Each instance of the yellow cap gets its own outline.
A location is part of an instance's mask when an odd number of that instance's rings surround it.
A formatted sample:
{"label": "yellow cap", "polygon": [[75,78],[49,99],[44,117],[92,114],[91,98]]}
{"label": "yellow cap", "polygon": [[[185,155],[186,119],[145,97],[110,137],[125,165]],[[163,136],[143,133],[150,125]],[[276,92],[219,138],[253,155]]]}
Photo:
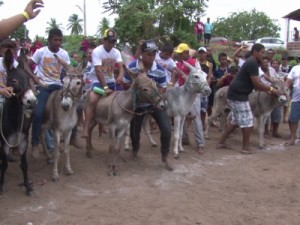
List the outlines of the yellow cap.
{"label": "yellow cap", "polygon": [[176,53],[180,53],[179,54],[185,51],[189,51],[190,49],[188,45],[184,43],[182,43],[178,45],[174,52]]}

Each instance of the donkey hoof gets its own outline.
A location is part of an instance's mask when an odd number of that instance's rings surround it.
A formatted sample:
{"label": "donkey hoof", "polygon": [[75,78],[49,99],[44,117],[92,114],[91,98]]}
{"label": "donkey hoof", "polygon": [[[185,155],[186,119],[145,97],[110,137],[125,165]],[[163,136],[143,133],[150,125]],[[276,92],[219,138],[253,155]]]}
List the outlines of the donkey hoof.
{"label": "donkey hoof", "polygon": [[54,160],[52,159],[48,159],[47,162],[47,164],[51,165],[54,164]]}
{"label": "donkey hoof", "polygon": [[53,175],[52,180],[54,182],[60,181],[59,180],[59,175],[57,174],[55,175]]}
{"label": "donkey hoof", "polygon": [[125,151],[127,152],[131,150],[130,149],[129,147],[125,147],[124,150]]}
{"label": "donkey hoof", "polygon": [[153,147],[157,147],[158,146],[157,143],[152,143],[151,147],[152,146]]}
{"label": "donkey hoof", "polygon": [[169,171],[173,171],[173,168],[167,163],[165,163],[165,169]]}
{"label": "donkey hoof", "polygon": [[179,154],[175,154],[174,157],[174,158],[178,160],[179,158]]}
{"label": "donkey hoof", "polygon": [[92,156],[91,152],[86,152],[86,156],[89,158],[92,158]]}
{"label": "donkey hoof", "polygon": [[32,197],[33,188],[31,187],[29,188],[27,188],[26,193],[26,195],[30,197],[31,195]]}
{"label": "donkey hoof", "polygon": [[67,169],[67,171],[66,175],[69,176],[70,176],[74,174],[74,171],[71,169]]}

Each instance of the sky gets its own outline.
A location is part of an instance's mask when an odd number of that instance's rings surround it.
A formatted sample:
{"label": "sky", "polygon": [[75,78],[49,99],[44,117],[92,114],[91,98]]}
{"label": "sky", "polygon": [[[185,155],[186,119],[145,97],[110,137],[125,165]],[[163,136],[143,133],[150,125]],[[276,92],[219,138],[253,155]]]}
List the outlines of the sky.
{"label": "sky", "polygon": [[[233,12],[250,11],[255,8],[258,11],[263,11],[272,19],[278,20],[278,23],[282,28],[280,35],[283,40],[284,36],[284,31],[285,21],[282,17],[295,10],[300,8],[300,1],[292,0],[277,1],[265,0],[209,0],[206,12],[201,21],[206,21],[207,16],[211,18],[211,22],[213,22],[219,17],[228,17]],[[69,35],[70,31],[66,29],[68,23],[68,19],[73,13],[78,14],[79,17],[83,19],[83,12],[76,6],[80,6],[83,10],[83,0],[44,0],[44,7],[39,15],[35,19],[31,20],[26,23],[27,28],[30,32],[29,35],[32,40],[37,35],[45,37],[45,28],[48,27],[47,22],[49,22],[51,18],[56,18],[57,22],[62,24],[64,34]],[[114,15],[103,14],[103,9],[101,5],[105,0],[98,0],[86,0],[87,34],[92,36],[96,34],[97,28],[103,17],[109,18],[110,26],[114,26]],[[4,4],[0,8],[0,19],[2,19],[22,12],[29,0],[3,0]],[[300,22],[291,21],[290,26],[290,32],[296,25],[300,30]]]}

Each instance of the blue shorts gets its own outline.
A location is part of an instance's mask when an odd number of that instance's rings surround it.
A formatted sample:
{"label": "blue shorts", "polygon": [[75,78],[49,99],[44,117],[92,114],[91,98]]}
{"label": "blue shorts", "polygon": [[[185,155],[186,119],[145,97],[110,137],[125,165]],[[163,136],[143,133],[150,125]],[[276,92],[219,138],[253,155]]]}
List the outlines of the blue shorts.
{"label": "blue shorts", "polygon": [[276,106],[278,107],[275,107],[273,111],[271,113],[271,122],[278,123],[280,123],[281,119],[281,106]]}
{"label": "blue shorts", "polygon": [[[91,87],[92,91],[94,87],[102,88],[103,90],[103,86],[99,83],[101,82],[94,82],[96,83],[92,83]],[[114,91],[116,90],[116,86],[115,83],[108,83],[107,85],[109,88],[110,89]]]}
{"label": "blue shorts", "polygon": [[208,108],[208,97],[206,96],[201,96],[201,112],[202,112],[206,113]]}
{"label": "blue shorts", "polygon": [[300,119],[300,102],[291,102],[291,106],[289,118],[289,122],[295,123],[299,121]]}
{"label": "blue shorts", "polygon": [[244,128],[253,127],[253,121],[254,119],[249,102],[250,101],[243,102],[237,101],[233,101],[228,99],[228,102],[231,109],[231,122],[233,125],[237,125],[241,128]]}

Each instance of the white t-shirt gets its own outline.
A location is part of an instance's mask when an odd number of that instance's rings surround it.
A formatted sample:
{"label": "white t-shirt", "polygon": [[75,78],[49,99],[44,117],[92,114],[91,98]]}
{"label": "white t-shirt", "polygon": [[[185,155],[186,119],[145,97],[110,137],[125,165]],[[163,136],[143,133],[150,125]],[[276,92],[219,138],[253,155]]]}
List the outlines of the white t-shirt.
{"label": "white t-shirt", "polygon": [[[266,73],[262,71],[261,67],[259,67],[259,76],[262,82],[268,85],[271,85],[271,83],[264,78],[263,75]],[[275,78],[279,78],[277,73],[274,68],[270,67],[269,66],[270,77]]]}
{"label": "white t-shirt", "polygon": [[[1,84],[3,85],[0,85],[0,89],[2,88],[1,86],[4,85],[2,86],[6,86],[7,82],[7,75],[6,70],[3,64],[3,57],[0,57],[0,84]],[[14,68],[17,68],[18,64],[18,63],[15,59],[14,61],[14,65],[13,63]]]}
{"label": "white t-shirt", "polygon": [[292,80],[293,89],[292,102],[296,102],[300,101],[300,64],[299,64],[295,66],[294,66],[288,75],[288,77],[287,78]]}
{"label": "white t-shirt", "polygon": [[167,82],[170,82],[171,80],[171,73],[172,75],[171,71],[176,67],[175,61],[171,58],[167,59],[162,59],[159,54],[161,53],[159,51],[156,55],[155,59],[156,63],[160,65],[166,70],[167,76],[166,75]]}
{"label": "white t-shirt", "polygon": [[[48,46],[45,46],[37,50],[32,57],[32,60],[37,64],[36,69],[35,71],[37,76],[41,78],[43,82],[49,85],[53,84],[62,85],[60,78],[61,70],[62,72],[63,67],[57,60],[54,56],[54,53],[52,52],[49,50]],[[67,51],[63,49],[60,48],[58,52],[56,53],[55,54],[67,63],[68,64],[70,64],[70,59]]]}
{"label": "white t-shirt", "polygon": [[[92,55],[92,61],[95,67],[96,66],[102,66],[102,69],[106,83],[114,83],[115,81],[114,75],[113,72],[115,64],[118,63],[122,62],[122,59],[121,54],[119,50],[115,48],[112,48],[110,52],[108,52],[104,49],[103,45],[99,46],[93,50]],[[92,83],[100,82],[99,81],[97,77],[95,72],[94,74],[90,74],[90,79]]]}

